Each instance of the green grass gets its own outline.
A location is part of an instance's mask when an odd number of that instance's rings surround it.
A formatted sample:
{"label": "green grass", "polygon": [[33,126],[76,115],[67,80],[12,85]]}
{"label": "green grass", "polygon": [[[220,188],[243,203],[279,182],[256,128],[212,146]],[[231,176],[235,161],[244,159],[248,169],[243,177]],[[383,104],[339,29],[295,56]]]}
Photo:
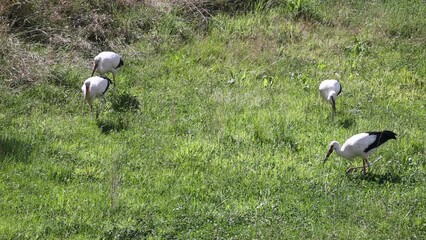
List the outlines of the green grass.
{"label": "green grass", "polygon": [[[90,74],[89,63],[92,57],[67,49],[55,50],[59,56],[75,55],[85,63],[56,62],[42,71],[49,71],[35,83],[14,88],[8,81],[0,85],[2,96],[0,100],[0,239],[61,239],[66,238],[147,239],[255,239],[420,239],[426,234],[425,207],[425,189],[426,69],[424,2],[375,1],[369,2],[300,1],[269,5],[267,1],[260,1],[253,10],[239,14],[216,13],[202,29],[191,19],[177,13],[159,15],[157,21],[139,39],[125,45],[119,43],[115,49],[124,57],[125,67],[119,71],[116,95],[109,91],[105,109],[97,120],[90,118],[89,110],[80,93],[81,84]],[[399,139],[384,144],[370,159],[382,156],[365,177],[358,172],[345,176],[346,167],[362,164],[359,159],[352,163],[333,154],[326,164],[321,164],[331,140],[343,141],[356,133],[385,129],[395,131]],[[327,78],[337,78],[342,82],[343,92],[337,103],[337,114],[334,124],[330,121],[331,107],[320,99],[318,88],[320,81]],[[47,58],[52,49],[41,46],[28,50]],[[131,10],[132,22],[142,8]],[[118,13],[117,18],[124,22],[126,16]],[[227,82],[232,78],[237,79],[233,85]]]}

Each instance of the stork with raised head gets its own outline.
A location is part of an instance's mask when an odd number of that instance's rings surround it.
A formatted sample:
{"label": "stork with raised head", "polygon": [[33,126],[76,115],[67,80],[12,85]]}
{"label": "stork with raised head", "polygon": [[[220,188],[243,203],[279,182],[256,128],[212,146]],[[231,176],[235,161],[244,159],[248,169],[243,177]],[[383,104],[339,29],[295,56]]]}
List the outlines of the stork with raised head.
{"label": "stork with raised head", "polygon": [[396,139],[396,134],[394,132],[385,130],[380,132],[370,132],[360,133],[353,136],[346,140],[344,144],[340,147],[340,143],[336,141],[332,141],[329,146],[329,150],[325,158],[323,163],[325,163],[333,151],[338,155],[347,159],[352,160],[357,157],[361,157],[363,160],[363,166],[358,167],[354,167],[347,169],[346,174],[351,173],[353,170],[361,168],[363,169],[363,174],[366,174],[367,168],[371,165],[368,160],[368,156],[375,152],[377,148],[386,142],[391,139]]}
{"label": "stork with raised head", "polygon": [[115,76],[118,71],[120,67],[124,65],[124,63],[120,55],[110,51],[105,51],[100,53],[94,58],[94,61],[92,75],[91,74],[92,78],[95,72],[95,71],[99,72],[100,76],[105,76],[106,73],[111,72],[113,75],[113,80],[114,84],[116,83]]}
{"label": "stork with raised head", "polygon": [[96,98],[100,98],[100,106],[97,112],[96,113],[96,117],[97,119],[103,107],[106,93],[111,83],[111,81],[109,78],[105,77],[94,76],[87,79],[84,83],[81,89],[82,89],[84,99],[87,101],[90,107],[91,115],[93,118],[93,103]]}
{"label": "stork with raised head", "polygon": [[332,107],[332,120],[334,120],[334,118],[336,111],[336,103],[337,96],[339,96],[342,91],[342,87],[339,81],[331,79],[327,79],[329,80],[325,80],[320,83],[319,90],[323,99],[326,101],[330,102],[330,103]]}

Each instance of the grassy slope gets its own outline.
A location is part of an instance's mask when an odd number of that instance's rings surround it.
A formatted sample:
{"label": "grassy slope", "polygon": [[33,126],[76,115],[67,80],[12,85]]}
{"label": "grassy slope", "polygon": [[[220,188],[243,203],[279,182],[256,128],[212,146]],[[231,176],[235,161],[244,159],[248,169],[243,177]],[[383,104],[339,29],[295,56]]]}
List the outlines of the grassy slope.
{"label": "grassy slope", "polygon": [[[368,3],[364,5],[344,4],[306,4],[301,18],[296,18],[283,6],[267,12],[258,11],[242,16],[217,15],[211,23],[208,34],[200,35],[179,18],[163,19],[158,28],[161,44],[148,37],[121,50],[127,64],[119,76],[117,96],[108,98],[118,102],[120,96],[134,96],[139,102],[139,111],[118,111],[110,101],[98,121],[91,120],[79,92],[79,86],[90,73],[87,68],[58,70],[59,82],[45,81],[16,93],[2,86],[1,115],[0,237],[79,238],[97,237],[116,238],[281,238],[358,238],[384,239],[421,238],[426,232],[425,209],[425,92],[425,20],[421,16],[426,9],[422,0],[411,5]],[[362,178],[358,172],[346,177],[344,172],[349,163],[334,154],[324,167],[321,162],[331,140],[341,141],[358,132],[384,129],[396,131],[399,138],[384,145],[371,159],[380,155],[384,158],[373,166],[368,176]],[[330,123],[330,107],[319,99],[317,87],[322,78],[336,78],[336,73],[340,75],[344,91],[338,102],[338,113],[335,123]],[[192,40],[182,45],[176,38],[189,35]],[[237,78],[235,85],[226,84],[233,77]]]}

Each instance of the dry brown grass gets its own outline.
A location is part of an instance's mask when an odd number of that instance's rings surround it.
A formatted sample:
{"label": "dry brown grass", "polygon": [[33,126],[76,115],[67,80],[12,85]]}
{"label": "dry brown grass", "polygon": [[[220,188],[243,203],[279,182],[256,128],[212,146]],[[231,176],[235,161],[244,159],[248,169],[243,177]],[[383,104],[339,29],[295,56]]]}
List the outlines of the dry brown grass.
{"label": "dry brown grass", "polygon": [[124,11],[139,2],[133,1],[118,1],[113,7],[110,2],[92,1],[59,1],[55,3],[51,1],[37,0],[16,1],[12,0],[5,0],[0,2],[0,63],[3,67],[0,73],[0,79],[6,87],[15,88],[31,85],[44,79],[55,77],[51,66],[66,63],[75,68],[81,67],[85,58],[91,58],[96,53],[102,50],[116,48],[117,42],[122,43],[130,39],[135,39],[130,30],[125,28],[120,28],[120,23],[114,19],[115,11]]}
{"label": "dry brown grass", "polygon": [[[186,21],[193,21],[202,30],[207,28],[209,20],[217,11],[232,13],[245,11],[253,7],[257,0],[149,0],[141,1],[135,0],[103,1],[81,0],[72,1],[64,0],[55,1],[37,0],[2,0],[0,4],[0,59],[3,69],[0,75],[8,87],[17,88],[35,83],[50,76],[52,67],[56,64],[72,63],[72,67],[80,67],[84,59],[91,59],[97,52],[105,50],[115,50],[135,41],[155,28],[159,19],[172,11],[176,14],[182,14]],[[135,14],[134,10],[141,11]],[[152,36],[156,39],[160,36]]]}
{"label": "dry brown grass", "polygon": [[0,41],[1,47],[0,51],[4,58],[3,66],[3,70],[0,77],[4,80],[4,82],[8,87],[15,88],[20,86],[34,83],[41,79],[48,74],[50,62],[40,54],[32,51],[24,44],[15,37],[11,36],[1,36]]}

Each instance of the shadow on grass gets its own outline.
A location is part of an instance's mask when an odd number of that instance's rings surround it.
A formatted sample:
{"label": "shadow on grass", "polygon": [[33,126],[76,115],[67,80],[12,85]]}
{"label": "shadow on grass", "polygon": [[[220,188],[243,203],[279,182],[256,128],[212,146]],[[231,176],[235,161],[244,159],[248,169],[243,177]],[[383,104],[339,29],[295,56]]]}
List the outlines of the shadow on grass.
{"label": "shadow on grass", "polygon": [[343,116],[342,118],[337,121],[338,125],[346,129],[348,129],[353,126],[356,125],[356,121],[355,118],[346,116]]}
{"label": "shadow on grass", "polygon": [[96,120],[98,126],[103,134],[108,134],[114,131],[117,132],[119,132],[128,128],[128,124],[126,120],[121,117],[119,117],[115,119],[109,119],[105,120],[99,119]]}
{"label": "shadow on grass", "polygon": [[111,100],[112,106],[112,107],[116,112],[135,111],[139,109],[140,104],[137,98],[136,97],[131,95],[127,92],[117,92],[117,94],[112,94]]}
{"label": "shadow on grass", "polygon": [[21,162],[25,163],[29,162],[29,157],[31,153],[32,149],[32,147],[30,143],[24,142],[23,141],[12,138],[7,138],[1,137],[0,140],[0,161],[3,161],[5,159],[11,159],[11,161],[17,162]]}
{"label": "shadow on grass", "polygon": [[357,174],[353,176],[354,179],[367,181],[374,182],[378,184],[393,183],[400,183],[402,179],[401,178],[400,176],[389,173],[380,174],[372,173],[368,173],[364,176],[361,174]]}

